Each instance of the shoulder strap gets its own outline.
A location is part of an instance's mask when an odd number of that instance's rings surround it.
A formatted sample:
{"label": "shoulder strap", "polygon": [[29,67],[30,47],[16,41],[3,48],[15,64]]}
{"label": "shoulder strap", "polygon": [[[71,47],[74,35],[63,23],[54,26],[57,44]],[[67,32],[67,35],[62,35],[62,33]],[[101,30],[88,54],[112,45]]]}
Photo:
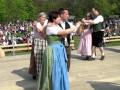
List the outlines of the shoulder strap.
{"label": "shoulder strap", "polygon": [[62,28],[63,29],[62,25],[61,24],[57,24]]}
{"label": "shoulder strap", "polygon": [[66,20],[65,25],[65,29],[66,29],[70,28],[70,26],[68,22]]}

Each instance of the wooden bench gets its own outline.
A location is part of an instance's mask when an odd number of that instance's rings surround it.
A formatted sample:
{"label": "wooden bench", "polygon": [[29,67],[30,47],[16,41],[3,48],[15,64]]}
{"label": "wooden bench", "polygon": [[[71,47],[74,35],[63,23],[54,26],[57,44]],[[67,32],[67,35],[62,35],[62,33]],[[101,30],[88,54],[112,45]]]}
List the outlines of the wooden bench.
{"label": "wooden bench", "polygon": [[14,56],[15,54],[15,52],[18,51],[27,51],[31,50],[31,44],[26,43],[24,44],[23,44],[9,45],[3,46],[2,44],[0,47],[4,50],[5,54],[7,52],[12,52]]}
{"label": "wooden bench", "polygon": [[105,37],[104,40],[105,38],[105,42],[111,42],[116,41],[120,41],[120,36],[112,36],[110,37]]}

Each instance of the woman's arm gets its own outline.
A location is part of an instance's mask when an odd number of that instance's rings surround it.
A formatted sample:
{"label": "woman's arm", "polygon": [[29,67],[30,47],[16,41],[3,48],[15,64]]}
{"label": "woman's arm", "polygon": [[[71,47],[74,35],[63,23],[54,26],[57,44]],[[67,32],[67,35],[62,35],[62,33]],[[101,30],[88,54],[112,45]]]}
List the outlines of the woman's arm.
{"label": "woman's arm", "polygon": [[46,27],[44,26],[39,23],[37,23],[36,26],[38,32],[43,32],[44,28]]}
{"label": "woman's arm", "polygon": [[69,34],[73,32],[76,32],[80,26],[81,22],[78,22],[74,27],[67,29],[59,31],[58,32],[57,34],[59,35],[63,35],[61,36]]}
{"label": "woman's arm", "polygon": [[94,24],[93,20],[90,20],[82,19],[82,22],[86,25]]}

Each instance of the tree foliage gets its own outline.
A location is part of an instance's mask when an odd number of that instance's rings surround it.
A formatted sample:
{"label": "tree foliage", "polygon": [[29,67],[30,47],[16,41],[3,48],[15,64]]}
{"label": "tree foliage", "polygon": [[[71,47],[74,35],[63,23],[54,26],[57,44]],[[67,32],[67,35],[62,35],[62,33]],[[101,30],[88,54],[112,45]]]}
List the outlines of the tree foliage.
{"label": "tree foliage", "polygon": [[0,22],[4,22],[15,21],[19,19],[20,20],[31,20],[35,18],[34,16],[36,13],[36,8],[32,0],[0,0]]}
{"label": "tree foliage", "polygon": [[0,0],[0,22],[6,22],[20,20],[31,20],[35,19],[35,18],[37,14],[38,13],[42,11],[48,12],[52,10],[57,9],[61,7],[64,7],[69,9],[72,15],[74,15],[79,18],[84,16],[92,7],[96,7],[100,9],[101,13],[105,16],[113,15],[117,14],[118,16],[120,13],[120,0]]}

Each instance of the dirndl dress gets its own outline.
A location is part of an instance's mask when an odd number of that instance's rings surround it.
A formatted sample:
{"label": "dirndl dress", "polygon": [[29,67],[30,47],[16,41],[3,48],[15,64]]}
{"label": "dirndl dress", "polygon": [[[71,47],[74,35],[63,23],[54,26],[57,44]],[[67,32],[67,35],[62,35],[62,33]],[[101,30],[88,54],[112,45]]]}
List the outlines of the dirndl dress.
{"label": "dirndl dress", "polygon": [[36,65],[36,72],[38,76],[39,72],[41,72],[41,69],[42,63],[41,63],[43,59],[43,53],[47,44],[47,43],[45,39],[35,38],[34,39],[34,57]]}
{"label": "dirndl dress", "polygon": [[69,82],[68,77],[67,66],[66,62],[67,58],[65,48],[64,46],[60,41],[59,37],[54,35],[53,36],[51,35],[52,36],[47,36],[48,44],[48,46],[47,46],[43,55],[42,66],[42,70],[40,74],[39,72],[39,76],[37,84],[37,90],[70,90]]}

